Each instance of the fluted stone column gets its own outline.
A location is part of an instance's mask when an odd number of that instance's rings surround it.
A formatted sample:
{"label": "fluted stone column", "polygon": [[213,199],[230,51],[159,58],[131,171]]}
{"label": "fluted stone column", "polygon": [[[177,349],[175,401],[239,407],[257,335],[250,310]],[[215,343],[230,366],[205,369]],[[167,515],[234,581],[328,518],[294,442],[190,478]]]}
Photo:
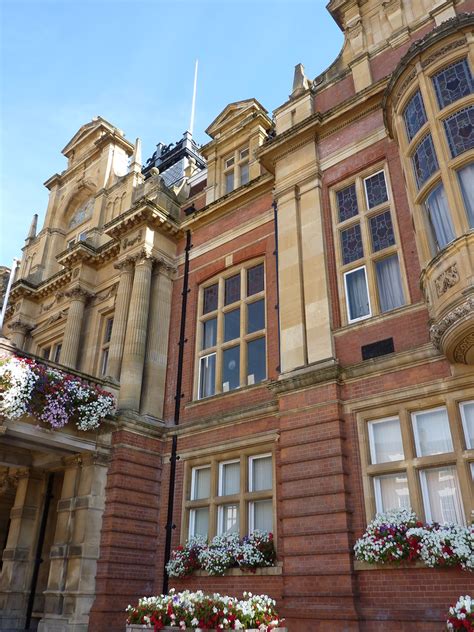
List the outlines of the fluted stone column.
{"label": "fluted stone column", "polygon": [[77,362],[84,310],[86,301],[89,295],[86,291],[81,288],[74,288],[65,294],[70,298],[70,303],[60,357],[60,363],[71,368],[77,368]]}
{"label": "fluted stone column", "polygon": [[128,260],[116,266],[120,269],[120,276],[116,299],[114,316],[109,351],[107,374],[117,380],[119,379],[126,332],[128,314],[132,289],[133,277],[134,269],[133,262]]}
{"label": "fluted stone column", "polygon": [[23,349],[25,341],[26,336],[31,329],[29,325],[20,319],[15,319],[8,327],[11,332],[9,335],[10,341],[19,349]]}
{"label": "fluted stone column", "polygon": [[138,411],[140,406],[140,398],[145,355],[151,280],[153,262],[152,258],[143,254],[135,263],[135,270],[123,355],[120,379],[121,386],[119,396],[119,408]]}
{"label": "fluted stone column", "polygon": [[166,373],[172,287],[171,268],[159,263],[155,268],[152,279],[148,332],[143,379],[141,412],[161,418],[163,414],[164,397]]}
{"label": "fluted stone column", "polygon": [[0,578],[0,629],[11,630],[23,630],[33,566],[36,542],[41,510],[44,501],[45,481],[43,473],[33,470],[26,469],[18,472],[18,485],[15,498],[15,502],[10,514],[11,521],[7,543],[3,555],[3,566]]}

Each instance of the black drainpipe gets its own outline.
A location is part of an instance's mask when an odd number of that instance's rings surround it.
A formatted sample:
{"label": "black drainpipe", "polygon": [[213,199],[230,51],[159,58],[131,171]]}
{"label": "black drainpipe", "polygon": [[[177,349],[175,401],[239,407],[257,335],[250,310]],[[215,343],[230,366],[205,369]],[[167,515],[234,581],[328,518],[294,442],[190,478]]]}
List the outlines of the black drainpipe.
{"label": "black drainpipe", "polygon": [[[185,337],[187,299],[189,291],[189,253],[192,247],[191,240],[191,233],[188,229],[186,233],[186,239],[184,273],[182,296],[181,316],[180,329],[178,363],[176,384],[174,422],[175,426],[179,425],[181,402],[183,396],[182,391],[182,382],[184,347],[187,341]],[[177,436],[175,433],[172,438],[172,444],[170,462],[170,475],[166,529],[164,564],[163,594],[168,594],[169,578],[166,568],[171,556],[171,546],[172,532],[175,527],[173,523],[174,500],[176,469],[176,463],[179,458],[177,455]]]}
{"label": "black drainpipe", "polygon": [[42,554],[51,499],[53,498],[52,490],[54,481],[54,473],[49,473],[48,476],[46,490],[37,544],[33,570],[31,581],[25,620],[25,630],[29,630],[30,628],[35,597],[40,566],[43,561]]}
{"label": "black drainpipe", "polygon": [[275,255],[276,278],[277,302],[274,308],[277,310],[278,330],[278,350],[279,366],[277,366],[277,371],[281,373],[281,350],[280,327],[280,318],[279,299],[280,295],[279,288],[279,264],[278,241],[278,222],[277,203],[275,200],[272,204],[274,213],[274,224],[275,244],[274,257]]}

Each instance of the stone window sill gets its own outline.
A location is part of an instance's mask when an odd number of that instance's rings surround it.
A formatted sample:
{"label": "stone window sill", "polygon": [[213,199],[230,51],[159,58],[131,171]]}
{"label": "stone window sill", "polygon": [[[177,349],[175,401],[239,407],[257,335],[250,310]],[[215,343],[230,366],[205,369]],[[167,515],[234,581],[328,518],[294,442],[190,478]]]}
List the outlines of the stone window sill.
{"label": "stone window sill", "polygon": [[423,569],[434,570],[419,561],[415,562],[404,561],[399,564],[393,563],[385,563],[373,564],[366,562],[356,560],[354,563],[354,571],[369,571],[392,570],[404,570],[404,571],[412,569]]}
{"label": "stone window sill", "polygon": [[[241,570],[240,568],[232,568],[225,571],[223,577],[230,576],[234,577],[245,576],[278,576],[282,574],[282,564],[278,564],[275,566],[258,568],[253,572],[245,570]],[[203,570],[199,570],[194,572],[192,576],[203,577],[216,577]]]}

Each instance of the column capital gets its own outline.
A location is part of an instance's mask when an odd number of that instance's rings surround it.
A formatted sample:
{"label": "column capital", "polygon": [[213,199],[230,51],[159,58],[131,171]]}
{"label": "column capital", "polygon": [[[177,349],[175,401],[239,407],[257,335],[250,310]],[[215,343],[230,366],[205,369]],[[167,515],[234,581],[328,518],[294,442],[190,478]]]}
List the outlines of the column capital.
{"label": "column capital", "polygon": [[85,303],[89,298],[93,298],[94,294],[90,292],[79,286],[71,288],[64,292],[64,296],[72,300],[76,300]]}
{"label": "column capital", "polygon": [[124,259],[114,264],[114,268],[118,270],[122,273],[123,272],[127,272],[131,273],[133,272],[134,264],[134,259],[129,256]]}
{"label": "column capital", "polygon": [[8,327],[12,332],[24,334],[28,334],[35,327],[18,317],[10,323],[9,323]]}

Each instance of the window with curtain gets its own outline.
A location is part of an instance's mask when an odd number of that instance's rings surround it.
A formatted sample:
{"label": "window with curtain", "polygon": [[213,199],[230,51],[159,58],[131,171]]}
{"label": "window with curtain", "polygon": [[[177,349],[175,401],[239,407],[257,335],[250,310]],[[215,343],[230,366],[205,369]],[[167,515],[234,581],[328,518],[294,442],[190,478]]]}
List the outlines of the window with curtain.
{"label": "window with curtain", "polygon": [[463,198],[470,229],[474,228],[474,161],[458,170],[457,174]]}
{"label": "window with curtain", "polygon": [[402,306],[406,303],[405,290],[400,265],[400,257],[396,227],[386,172],[383,168],[366,176],[362,175],[333,193],[332,200],[334,205],[335,235],[339,245],[339,264],[344,292],[345,311],[348,323],[353,323],[377,314],[385,313]]}
{"label": "window with curtain", "polygon": [[408,402],[400,407],[395,415],[376,418],[359,419],[358,423],[367,514],[369,520],[375,513],[403,507],[411,507],[420,518],[429,521],[464,524],[474,509],[471,492],[474,470],[474,400],[456,402],[454,394],[448,405],[427,407],[421,410],[417,408],[420,402]]}
{"label": "window with curtain", "polygon": [[198,320],[197,351],[197,380],[196,395],[199,400],[220,393],[228,392],[243,386],[256,384],[266,379],[266,318],[264,262],[253,262],[237,270],[231,271],[200,288],[200,315]]}
{"label": "window with curtain", "polygon": [[188,528],[182,533],[188,537],[202,535],[207,538],[228,533],[239,533],[241,537],[255,530],[273,532],[274,491],[272,452],[256,453],[245,452],[232,455],[227,458],[210,457],[205,463],[188,464],[185,486],[188,490],[185,506],[185,520]]}
{"label": "window with curtain", "polygon": [[430,234],[432,245],[433,254],[442,249],[455,238],[455,234],[447,200],[443,185],[440,184],[430,193],[426,200],[425,205],[428,217],[428,224],[430,228]]}

